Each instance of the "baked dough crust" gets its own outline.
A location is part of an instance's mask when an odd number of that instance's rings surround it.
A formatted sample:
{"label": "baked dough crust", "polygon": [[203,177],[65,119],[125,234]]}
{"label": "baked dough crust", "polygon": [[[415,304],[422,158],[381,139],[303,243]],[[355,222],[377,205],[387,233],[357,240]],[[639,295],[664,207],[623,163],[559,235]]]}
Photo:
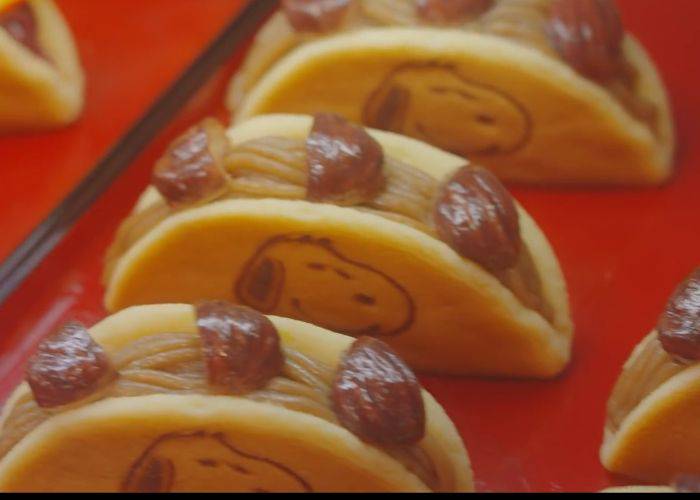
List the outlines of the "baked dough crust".
{"label": "baked dough crust", "polygon": [[[678,474],[700,474],[700,456],[697,451],[700,441],[700,430],[697,425],[700,415],[700,365],[692,364],[685,367],[677,364],[677,372],[646,395],[627,415],[616,430],[606,429],[600,455],[602,463],[610,471],[640,480],[668,485]],[[637,346],[625,364],[625,369],[637,365],[644,366],[644,355],[648,342],[656,342],[657,332],[653,331]]]}
{"label": "baked dough crust", "polygon": [[[438,373],[508,377],[549,378],[559,374],[569,361],[573,331],[566,286],[557,258],[535,221],[519,206],[521,237],[529,251],[542,286],[542,295],[553,311],[551,321],[524,305],[493,275],[470,260],[464,259],[445,243],[417,229],[374,214],[328,204],[272,199],[230,199],[174,213],[156,226],[107,267],[105,305],[112,312],[132,305],[162,302],[192,302],[206,297],[245,303],[239,291],[256,269],[269,262],[283,263],[276,279],[266,281],[274,292],[271,302],[261,301],[264,312],[295,317],[350,335],[370,323],[379,324],[378,336],[394,347],[414,369]],[[397,134],[368,130],[383,147],[386,154],[441,180],[465,164],[466,160]],[[313,123],[309,116],[261,116],[229,131],[229,137],[234,144],[266,136],[305,138]],[[136,212],[144,210],[161,196],[150,187],[137,205]],[[376,303],[371,307],[353,300],[354,294],[372,295]],[[306,263],[330,273],[330,277],[306,270]]]}
{"label": "baked dough crust", "polygon": [[584,77],[562,61],[538,49],[500,36],[454,29],[422,27],[371,27],[318,37],[294,32],[283,13],[276,13],[262,29],[241,72],[231,84],[227,102],[237,124],[259,114],[335,112],[352,121],[416,137],[489,167],[505,180],[529,183],[641,185],[659,184],[671,176],[675,144],[673,125],[666,90],[652,61],[634,37],[627,34],[623,43],[624,57],[638,76],[632,93],[658,110],[655,128],[631,115],[606,88]]}
{"label": "baked dough crust", "polygon": [[70,30],[61,13],[52,0],[27,0],[36,20],[38,44],[47,58],[41,57],[14,39],[4,30],[0,28],[0,133],[27,131],[57,127],[71,123],[80,115],[84,105],[84,77],[78,53]]}
{"label": "baked dough crust", "polygon": [[[106,399],[55,415],[25,436],[0,462],[0,491],[120,491],[133,470],[138,457],[167,458],[175,467],[172,491],[230,491],[252,489],[335,491],[428,491],[427,487],[401,464],[378,448],[365,444],[344,428],[311,415],[233,396],[179,395],[155,395]],[[91,336],[109,352],[147,335],[196,332],[194,308],[189,305],[169,304],[131,308],[109,317],[91,329]],[[471,468],[465,448],[454,426],[440,406],[427,392],[423,391],[426,414],[426,435],[419,445],[430,453],[439,475],[455,491],[473,491]],[[353,339],[294,320],[270,317],[279,332],[283,344],[330,366],[336,366]],[[231,445],[239,451],[232,455],[250,474],[233,474],[196,465],[202,454],[226,461]],[[4,410],[4,418],[10,413],[15,401],[29,390],[25,382],[13,394]],[[187,467],[187,473],[178,473],[178,467]]]}

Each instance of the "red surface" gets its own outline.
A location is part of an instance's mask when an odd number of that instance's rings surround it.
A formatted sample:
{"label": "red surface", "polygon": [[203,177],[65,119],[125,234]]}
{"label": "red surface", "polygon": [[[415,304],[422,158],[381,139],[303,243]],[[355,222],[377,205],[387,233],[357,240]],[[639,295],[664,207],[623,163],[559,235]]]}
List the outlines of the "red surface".
{"label": "red surface", "polygon": [[[700,108],[700,71],[693,57],[700,52],[696,21],[700,16],[700,3],[696,0],[619,0],[629,28],[641,38],[660,66],[674,102],[680,144],[677,176],[665,187],[642,190],[555,190],[520,188],[513,192],[544,228],[558,254],[568,281],[576,329],[573,363],[559,380],[544,382],[485,381],[423,377],[426,386],[444,406],[460,430],[470,454],[479,490],[555,491],[576,490],[592,491],[625,481],[608,475],[599,463],[598,454],[609,391],[632,347],[651,329],[673,287],[700,262],[700,145],[698,141]],[[100,276],[102,256],[120,219],[125,215],[147,181],[151,165],[170,136],[207,112],[219,112],[226,78],[238,63],[234,61],[201,95],[178,122],[156,142],[86,215],[62,244],[0,311],[0,392],[5,393],[21,378],[21,362],[39,338],[68,317],[92,323],[102,317]],[[103,112],[107,123],[129,120],[119,104]],[[23,138],[37,156],[45,146]]]}
{"label": "red surface", "polygon": [[0,260],[4,259],[82,178],[107,150],[192,61],[243,4],[242,0],[98,0],[57,0],[73,31],[87,77],[86,110],[78,122],[64,129],[36,134],[0,137],[0,226],[3,230],[0,239]]}

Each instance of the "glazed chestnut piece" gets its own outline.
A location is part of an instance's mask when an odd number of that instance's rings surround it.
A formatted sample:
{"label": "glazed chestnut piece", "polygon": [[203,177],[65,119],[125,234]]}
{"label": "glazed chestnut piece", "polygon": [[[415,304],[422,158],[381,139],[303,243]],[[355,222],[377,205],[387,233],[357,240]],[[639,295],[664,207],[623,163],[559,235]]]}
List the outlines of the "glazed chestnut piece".
{"label": "glazed chestnut piece", "polygon": [[665,310],[661,316],[657,325],[658,337],[664,349],[670,354],[686,360],[700,361],[700,268],[697,268],[674,292],[667,304]]}
{"label": "glazed chestnut piece", "polygon": [[402,445],[413,444],[421,440],[425,433],[425,411],[420,386],[415,375],[399,356],[385,343],[377,339],[369,337],[362,337],[355,341],[342,360],[332,388],[332,401],[334,410],[338,419],[343,426],[364,441],[380,445]]}
{"label": "glazed chestnut piece", "polygon": [[233,394],[244,394],[263,387],[283,370],[284,360],[280,345],[279,335],[275,327],[267,317],[248,307],[238,306],[222,301],[201,302],[196,308],[198,329],[202,341],[204,356],[210,385],[223,392]]}
{"label": "glazed chestnut piece", "polygon": [[622,22],[614,0],[554,0],[551,7],[548,31],[553,46],[565,60],[581,74],[594,80],[605,81],[620,75],[623,71],[621,49],[624,33]]}
{"label": "glazed chestnut piece", "polygon": [[216,120],[208,119],[190,129],[176,140],[155,166],[152,177],[152,183],[171,206],[177,207],[206,202],[219,196],[226,191],[227,175],[223,166],[225,156],[229,146],[223,128]]}
{"label": "glazed chestnut piece", "polygon": [[457,171],[441,188],[435,208],[434,219],[439,236],[463,257],[473,260],[492,272],[504,270],[512,267],[516,264],[521,247],[521,242],[518,212],[512,197],[498,179],[489,171],[480,167],[466,166]]}
{"label": "glazed chestnut piece", "polygon": [[315,116],[312,129],[306,143],[308,170],[307,198],[313,201],[327,201],[342,205],[355,205],[371,199],[384,187],[385,179],[382,170],[384,158],[382,147],[361,127],[351,124],[341,117],[333,114],[319,114]]}
{"label": "glazed chestnut piece", "polygon": [[351,0],[283,0],[282,3],[283,10],[289,22],[296,31],[305,32],[323,33],[335,30],[341,25],[346,14],[350,6]]}
{"label": "glazed chestnut piece", "polygon": [[30,50],[36,55],[41,57],[45,57],[38,43],[36,19],[30,6],[25,2],[20,2],[0,12],[0,29],[3,29],[18,42]]}
{"label": "glazed chestnut piece", "polygon": [[26,379],[33,393],[35,400],[40,407],[51,408],[66,405],[80,400],[92,394],[116,378],[117,374],[103,349],[94,341],[85,327],[77,322],[70,322],[41,342],[34,355],[30,358],[26,370]]}
{"label": "glazed chestnut piece", "polygon": [[418,15],[424,20],[430,23],[439,24],[454,24],[462,22],[480,15],[489,9],[493,4],[493,0],[417,0],[416,7]]}

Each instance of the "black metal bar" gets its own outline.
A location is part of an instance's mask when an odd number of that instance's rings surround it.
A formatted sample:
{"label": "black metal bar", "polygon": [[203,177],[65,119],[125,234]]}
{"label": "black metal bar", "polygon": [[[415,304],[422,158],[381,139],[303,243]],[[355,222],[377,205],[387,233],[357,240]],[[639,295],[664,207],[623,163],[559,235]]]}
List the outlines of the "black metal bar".
{"label": "black metal bar", "polygon": [[253,33],[258,26],[277,4],[277,0],[251,0],[244,9],[161,97],[151,107],[142,117],[117,143],[80,183],[31,233],[0,266],[0,306],[54,248],[83,214],[169,122],[188,100],[208,79]]}

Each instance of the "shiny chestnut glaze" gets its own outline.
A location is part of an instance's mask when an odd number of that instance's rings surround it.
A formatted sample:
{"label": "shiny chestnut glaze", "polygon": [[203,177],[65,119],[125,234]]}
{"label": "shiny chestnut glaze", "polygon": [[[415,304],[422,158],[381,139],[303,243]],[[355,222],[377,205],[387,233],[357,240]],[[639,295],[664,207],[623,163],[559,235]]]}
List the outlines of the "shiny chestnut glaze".
{"label": "shiny chestnut glaze", "polygon": [[19,43],[23,45],[37,55],[43,58],[45,56],[38,42],[36,20],[33,12],[30,6],[25,2],[21,2],[12,6],[4,11],[0,12],[0,27],[2,28]]}
{"label": "shiny chestnut glaze", "polygon": [[360,337],[344,355],[334,381],[332,391],[333,408],[341,424],[347,429],[364,441],[381,445],[400,445],[413,444],[421,440],[425,433],[425,413],[420,386],[413,372],[398,356],[391,348],[381,341],[370,337]]}
{"label": "shiny chestnut glaze", "polygon": [[351,0],[283,0],[282,3],[283,10],[290,23],[296,31],[303,32],[310,32],[323,33],[331,31],[337,28],[341,25],[350,5]]}
{"label": "shiny chestnut glaze", "polygon": [[553,45],[563,58],[580,73],[587,77],[601,81],[605,81],[622,75],[624,68],[621,47],[624,35],[624,29],[614,0],[554,0],[551,7],[550,22],[548,31]]}
{"label": "shiny chestnut glaze", "polygon": [[227,177],[222,166],[226,142],[224,128],[214,120],[206,120],[201,124],[193,127],[174,142],[164,156],[157,162],[152,175],[152,183],[171,206],[188,205],[207,201],[221,195],[226,189]]}
{"label": "shiny chestnut glaze", "polygon": [[493,0],[417,0],[416,6],[418,15],[423,19],[429,23],[442,24],[459,23],[481,14],[490,8],[493,4]]}
{"label": "shiny chestnut glaze", "polygon": [[657,327],[659,339],[664,349],[670,354],[684,359],[696,361],[700,360],[700,268],[697,268],[674,292],[667,304],[664,312],[660,317]]}
{"label": "shiny chestnut glaze", "polygon": [[281,350],[279,335],[275,327],[267,317],[249,308],[221,301],[203,302],[196,306],[197,322],[202,344],[210,385],[226,393],[243,394],[264,387],[270,379],[281,373],[284,363],[284,358]]}
{"label": "shiny chestnut glaze", "polygon": [[371,199],[384,187],[385,181],[382,171],[384,158],[381,146],[361,127],[351,124],[339,116],[332,114],[320,114],[315,117],[312,129],[306,143],[308,175],[307,197],[313,201],[331,201],[336,204],[347,205],[358,204]]}
{"label": "shiny chestnut glaze", "polygon": [[39,407],[49,408],[69,404],[88,396],[104,385],[112,381],[117,375],[104,351],[91,337],[87,329],[79,323],[73,322],[67,324],[40,343],[34,355],[30,358],[26,370],[26,378]]}
{"label": "shiny chestnut glaze", "polygon": [[518,214],[512,197],[498,179],[489,171],[480,167],[466,166],[457,171],[442,187],[437,200],[434,216],[436,227],[440,237],[462,256],[475,261],[490,271],[499,271],[513,267],[517,262],[521,246],[520,230]]}

